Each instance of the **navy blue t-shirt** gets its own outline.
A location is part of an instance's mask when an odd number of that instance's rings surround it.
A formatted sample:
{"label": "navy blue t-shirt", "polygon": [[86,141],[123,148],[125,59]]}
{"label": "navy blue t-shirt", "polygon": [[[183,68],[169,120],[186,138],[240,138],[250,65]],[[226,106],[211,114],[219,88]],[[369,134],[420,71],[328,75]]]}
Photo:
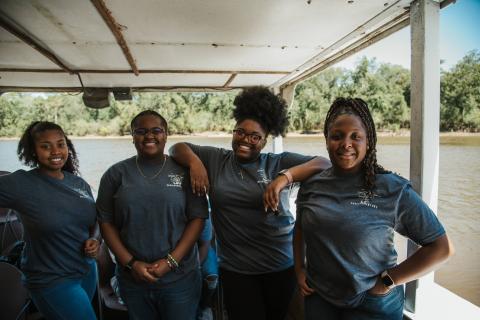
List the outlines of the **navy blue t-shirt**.
{"label": "navy blue t-shirt", "polygon": [[[198,218],[206,219],[209,215],[205,198],[194,195],[191,189],[189,176],[185,169],[168,157],[160,173],[155,176],[155,171],[159,168],[143,168],[147,172],[154,172],[146,175],[154,177],[153,179],[146,178],[139,172],[134,156],[115,164],[107,170],[101,179],[97,200],[98,221],[112,223],[118,229],[120,238],[123,244],[131,254],[141,261],[150,262],[166,257],[169,252],[173,251],[184,232],[186,225],[191,219]],[[162,285],[176,281],[184,277],[192,271],[199,268],[198,253],[196,244],[187,255],[179,262],[181,271],[177,273],[171,272],[167,273],[158,280],[157,284]],[[132,275],[121,268],[117,268],[120,280],[133,282]]]}
{"label": "navy blue t-shirt", "polygon": [[308,284],[325,299],[338,306],[356,306],[361,300],[366,291],[373,287],[380,273],[395,266],[397,262],[397,254],[394,247],[394,230],[420,245],[428,244],[445,234],[445,230],[433,212],[412,188],[409,181],[393,173],[376,175],[376,187],[371,194],[364,189],[362,174],[336,176],[331,168],[313,176],[303,183],[299,191],[297,201],[297,218],[302,227],[306,250]]}
{"label": "navy blue t-shirt", "polygon": [[212,208],[212,220],[218,243],[218,253],[221,267],[231,271],[246,274],[261,274],[285,270],[293,265],[292,235],[295,219],[290,209],[288,188],[284,189],[280,194],[279,214],[265,213],[263,203],[263,194],[268,184],[277,177],[280,171],[307,162],[315,157],[286,152],[278,154],[268,153],[261,153],[256,161],[245,164],[236,161],[233,151],[219,148],[187,144],[199,157],[207,169],[211,188],[210,192]]}
{"label": "navy blue t-shirt", "polygon": [[96,220],[95,203],[89,185],[81,178],[65,171],[63,181],[40,173],[37,168],[29,171],[19,170],[13,173],[0,177],[0,207],[12,208],[18,212],[25,229],[25,238],[26,244],[22,258],[21,267],[26,277],[26,283],[29,288],[40,288],[47,287],[61,280],[79,278],[86,274],[89,270],[89,259],[84,254],[84,243],[90,236],[89,228],[95,224]]}

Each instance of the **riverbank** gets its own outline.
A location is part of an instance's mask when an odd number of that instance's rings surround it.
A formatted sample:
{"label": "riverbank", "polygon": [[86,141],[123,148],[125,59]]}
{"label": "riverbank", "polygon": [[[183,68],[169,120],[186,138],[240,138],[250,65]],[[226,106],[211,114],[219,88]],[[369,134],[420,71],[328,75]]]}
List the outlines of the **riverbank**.
{"label": "riverbank", "polygon": [[[174,138],[189,137],[201,137],[206,138],[227,137],[231,136],[231,132],[225,132],[208,131],[204,132],[187,134],[173,134],[168,136]],[[444,143],[444,140],[451,138],[455,140],[460,137],[463,138],[480,138],[480,132],[470,133],[472,132],[440,132],[441,143]],[[390,137],[401,138],[410,138],[410,131],[404,130],[406,131],[378,131],[376,135],[380,138]],[[69,138],[78,140],[85,139],[130,139],[130,135],[118,136],[84,135],[86,136],[75,136],[69,135]],[[313,131],[308,133],[296,132],[288,132],[285,138],[292,137],[318,137],[323,138],[323,132],[319,131]],[[21,137],[0,137],[0,141],[17,140]]]}

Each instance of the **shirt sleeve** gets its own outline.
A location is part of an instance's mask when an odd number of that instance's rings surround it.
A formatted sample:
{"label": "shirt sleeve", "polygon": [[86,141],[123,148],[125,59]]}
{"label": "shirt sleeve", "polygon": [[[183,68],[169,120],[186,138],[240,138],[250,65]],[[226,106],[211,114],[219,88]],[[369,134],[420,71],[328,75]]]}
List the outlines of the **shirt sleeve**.
{"label": "shirt sleeve", "polygon": [[208,172],[211,168],[216,166],[220,163],[222,158],[223,158],[227,151],[225,149],[208,146],[201,146],[189,143],[186,143],[198,157],[199,157],[203,164],[207,169]]}
{"label": "shirt sleeve", "polygon": [[183,178],[183,186],[186,193],[186,199],[187,203],[186,208],[187,212],[186,213],[188,219],[201,218],[205,219],[208,218],[208,210],[206,198],[205,196],[199,196],[194,194],[190,184],[190,177],[187,173],[184,180]]}
{"label": "shirt sleeve", "polygon": [[405,187],[399,200],[399,208],[395,223],[395,230],[399,233],[422,246],[432,242],[441,236],[445,234],[445,230],[435,214],[413,189],[409,183]]}
{"label": "shirt sleeve", "polygon": [[102,177],[100,182],[98,194],[96,202],[97,213],[97,217],[99,222],[113,222],[114,214],[114,195],[119,185],[118,179],[115,179],[112,167],[106,171]]}
{"label": "shirt sleeve", "polygon": [[291,168],[291,167],[299,165],[309,161],[315,158],[314,156],[308,156],[296,153],[287,152],[283,152],[282,154],[281,152],[280,170],[287,169]]}
{"label": "shirt sleeve", "polygon": [[92,191],[92,189],[89,183],[82,178],[80,177],[78,177],[80,180],[81,181],[83,190],[93,199],[94,199]]}
{"label": "shirt sleeve", "polygon": [[7,208],[16,209],[16,202],[19,194],[19,190],[22,190],[19,186],[19,181],[17,173],[10,173],[0,177],[0,207]]}
{"label": "shirt sleeve", "polygon": [[305,210],[308,210],[308,200],[310,196],[309,194],[311,189],[312,184],[311,180],[311,176],[310,178],[301,183],[297,194],[297,198],[295,201],[297,208],[297,214],[296,219],[301,222],[302,216],[304,214]]}

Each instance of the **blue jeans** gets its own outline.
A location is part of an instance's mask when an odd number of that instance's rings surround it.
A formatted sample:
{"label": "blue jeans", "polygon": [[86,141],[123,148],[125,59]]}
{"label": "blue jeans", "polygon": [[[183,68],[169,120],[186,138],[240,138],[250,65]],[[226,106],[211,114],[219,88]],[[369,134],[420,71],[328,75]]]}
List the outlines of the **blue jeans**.
{"label": "blue jeans", "polygon": [[202,265],[202,278],[204,278],[208,276],[209,275],[217,275],[219,274],[217,256],[214,249],[210,246],[206,257]]}
{"label": "blue jeans", "polygon": [[90,270],[83,278],[77,279],[71,279],[59,282],[49,287],[38,289],[31,289],[30,294],[35,305],[45,318],[49,320],[95,320],[96,316],[91,304],[96,288],[97,278],[97,270],[95,260],[90,260]]}
{"label": "blue jeans", "polygon": [[136,320],[147,320],[151,319],[172,320],[191,320],[195,319],[201,291],[201,279],[200,270],[196,269],[181,279],[170,284],[162,286],[157,285],[139,284],[126,280],[120,278],[120,290],[122,298],[127,306],[129,314],[129,319]]}
{"label": "blue jeans", "polygon": [[344,308],[338,307],[328,302],[315,293],[309,296],[305,297],[305,320],[321,319],[332,320],[402,320],[403,316],[404,294],[403,286],[397,286],[386,294],[379,296],[366,293],[360,305],[354,308]]}

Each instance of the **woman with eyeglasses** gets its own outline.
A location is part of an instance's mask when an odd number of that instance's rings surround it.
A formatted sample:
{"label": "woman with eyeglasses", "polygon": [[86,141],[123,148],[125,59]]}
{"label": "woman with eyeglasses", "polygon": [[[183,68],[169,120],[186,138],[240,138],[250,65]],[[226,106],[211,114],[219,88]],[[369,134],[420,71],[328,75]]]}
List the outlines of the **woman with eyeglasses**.
{"label": "woman with eyeglasses", "polygon": [[119,282],[121,296],[127,305],[130,319],[142,319],[190,320],[195,318],[201,291],[201,280],[196,243],[208,214],[205,198],[195,196],[190,188],[188,172],[163,153],[167,137],[167,121],[155,111],[148,110],[140,113],[131,120],[133,142],[137,151],[137,155],[117,163],[108,169],[101,179],[97,201],[98,218],[102,234],[111,251],[115,254],[118,265],[116,271]]}
{"label": "woman with eyeglasses", "polygon": [[220,278],[229,319],[269,319],[276,320],[284,318],[294,291],[296,282],[293,266],[292,235],[295,219],[289,209],[289,188],[279,192],[286,186],[296,181],[301,181],[314,173],[331,166],[327,159],[286,152],[278,154],[260,152],[265,147],[269,135],[277,136],[285,133],[288,124],[286,103],[267,88],[263,87],[252,87],[243,91],[234,100],[235,109],[233,113],[236,123],[232,139],[232,150],[181,143],[174,145],[170,150],[173,158],[190,169],[192,189],[199,194],[204,188],[208,188],[212,202],[212,219],[218,243],[218,251],[220,263]]}

